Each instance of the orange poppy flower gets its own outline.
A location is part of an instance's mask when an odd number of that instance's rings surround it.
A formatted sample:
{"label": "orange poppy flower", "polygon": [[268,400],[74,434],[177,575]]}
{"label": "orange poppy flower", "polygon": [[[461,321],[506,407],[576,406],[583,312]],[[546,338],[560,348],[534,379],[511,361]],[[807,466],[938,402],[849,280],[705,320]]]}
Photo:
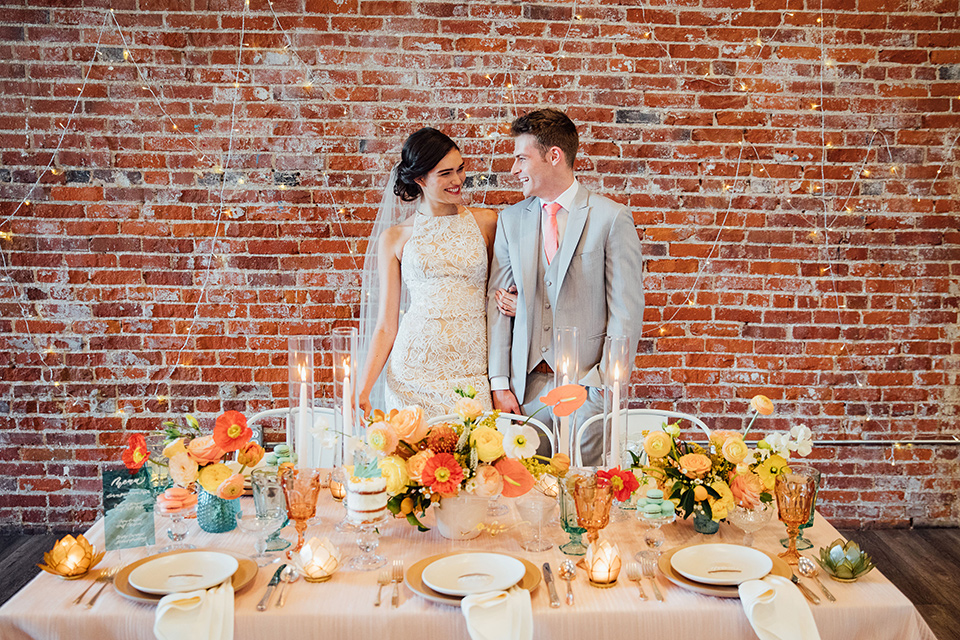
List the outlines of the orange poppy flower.
{"label": "orange poppy flower", "polygon": [[219,448],[226,452],[231,452],[240,449],[252,436],[252,430],[247,425],[246,418],[238,411],[228,411],[217,418],[213,434],[214,441]]}
{"label": "orange poppy flower", "polygon": [[123,452],[122,459],[126,467],[132,473],[139,471],[149,457],[149,452],[146,446],[145,439],[142,434],[131,434],[128,439],[128,448]]}

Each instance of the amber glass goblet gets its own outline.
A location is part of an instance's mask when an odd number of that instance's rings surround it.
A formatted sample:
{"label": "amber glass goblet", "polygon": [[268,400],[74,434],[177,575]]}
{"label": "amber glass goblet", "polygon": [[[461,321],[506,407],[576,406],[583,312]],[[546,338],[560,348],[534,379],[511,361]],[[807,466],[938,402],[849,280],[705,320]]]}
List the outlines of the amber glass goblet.
{"label": "amber glass goblet", "polygon": [[303,469],[287,468],[280,473],[280,479],[287,508],[288,518],[294,522],[298,537],[297,542],[292,552],[299,552],[304,543],[304,534],[307,527],[307,521],[316,515],[316,507],[321,485],[322,476],[320,469]]}
{"label": "amber glass goblet", "polygon": [[775,491],[778,508],[779,519],[786,525],[789,543],[788,550],[778,555],[789,564],[796,566],[800,557],[796,545],[801,526],[808,521],[812,507],[816,488],[816,480],[812,468],[800,465],[794,465],[788,471],[777,476],[775,486]]}
{"label": "amber glass goblet", "polygon": [[613,495],[613,487],[608,483],[600,483],[595,475],[577,478],[574,484],[574,498],[577,514],[577,523],[587,531],[587,538],[589,542],[596,542],[598,538],[598,531],[608,525]]}

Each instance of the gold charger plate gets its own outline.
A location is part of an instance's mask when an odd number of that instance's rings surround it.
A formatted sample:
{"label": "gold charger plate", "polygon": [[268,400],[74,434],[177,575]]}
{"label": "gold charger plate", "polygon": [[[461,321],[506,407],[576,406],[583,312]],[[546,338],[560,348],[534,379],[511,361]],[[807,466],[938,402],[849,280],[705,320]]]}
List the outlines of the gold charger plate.
{"label": "gold charger plate", "polygon": [[258,567],[255,561],[241,554],[219,549],[186,549],[172,551],[147,557],[132,563],[119,570],[114,579],[114,586],[117,592],[122,596],[135,601],[147,604],[157,604],[163,596],[158,594],[149,594],[141,591],[132,586],[129,581],[129,574],[140,565],[158,558],[187,552],[204,551],[223,553],[233,556],[238,560],[238,568],[232,577],[232,583],[235,592],[239,591],[251,583],[258,573]]}
{"label": "gold charger plate", "polygon": [[[460,607],[463,596],[452,596],[435,591],[422,582],[422,574],[425,568],[434,561],[447,557],[467,553],[476,553],[482,551],[455,551],[431,556],[420,560],[410,566],[406,573],[405,584],[414,592],[430,601],[451,606]],[[541,578],[540,570],[532,563],[525,559],[509,554],[501,554],[516,559],[523,563],[526,572],[519,582],[519,586],[532,592],[539,585]],[[496,553],[484,551],[484,553]]]}
{"label": "gold charger plate", "polygon": [[[659,557],[658,564],[660,570],[669,581],[683,588],[706,595],[729,598],[739,598],[738,585],[712,585],[693,581],[683,576],[672,568],[671,559],[674,554],[685,547],[678,547],[665,552]],[[776,555],[757,549],[772,559],[773,565],[769,574],[781,576],[788,579],[792,577],[792,572],[788,564]]]}

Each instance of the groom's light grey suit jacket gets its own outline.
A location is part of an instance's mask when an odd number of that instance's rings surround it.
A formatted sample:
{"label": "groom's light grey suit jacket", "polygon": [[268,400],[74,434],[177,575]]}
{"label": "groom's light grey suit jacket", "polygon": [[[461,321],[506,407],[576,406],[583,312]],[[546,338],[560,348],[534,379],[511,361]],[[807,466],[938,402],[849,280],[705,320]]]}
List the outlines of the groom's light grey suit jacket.
{"label": "groom's light grey suit jacket", "polygon": [[[631,213],[625,206],[590,191],[580,185],[567,219],[566,228],[557,254],[559,281],[549,294],[554,327],[575,326],[579,328],[579,358],[581,383],[598,387],[601,379],[604,339],[606,335],[624,335],[628,337],[629,360],[631,369],[642,328],[643,306],[641,247]],[[521,406],[524,401],[536,288],[545,286],[538,279],[541,215],[538,198],[530,197],[502,211],[499,217],[492,264],[488,285],[488,368],[490,377],[509,376],[511,387]],[[499,313],[494,294],[497,290],[516,284],[518,297],[516,318],[510,318]]]}

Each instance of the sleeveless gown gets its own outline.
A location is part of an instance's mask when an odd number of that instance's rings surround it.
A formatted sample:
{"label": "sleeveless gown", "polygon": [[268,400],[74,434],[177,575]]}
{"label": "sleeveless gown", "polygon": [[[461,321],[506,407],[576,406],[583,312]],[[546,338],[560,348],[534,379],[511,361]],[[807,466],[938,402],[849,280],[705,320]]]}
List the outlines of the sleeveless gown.
{"label": "sleeveless gown", "polygon": [[415,213],[412,235],[405,245],[401,262],[402,277],[410,298],[410,307],[402,316],[387,368],[385,401],[388,409],[420,404],[428,418],[453,412],[453,407],[459,396],[453,390],[473,386],[477,392],[476,397],[487,411],[492,408],[487,369],[486,293],[488,267],[486,246],[473,214],[466,210],[459,214],[435,217]]}

